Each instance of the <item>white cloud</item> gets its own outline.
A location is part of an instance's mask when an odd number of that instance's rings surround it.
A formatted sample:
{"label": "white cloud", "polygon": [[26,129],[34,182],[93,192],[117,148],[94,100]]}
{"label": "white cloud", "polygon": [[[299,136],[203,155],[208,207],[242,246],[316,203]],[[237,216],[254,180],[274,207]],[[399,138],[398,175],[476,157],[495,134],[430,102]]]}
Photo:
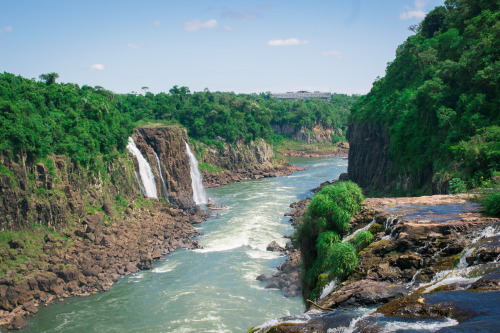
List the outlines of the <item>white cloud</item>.
{"label": "white cloud", "polygon": [[320,55],[326,57],[334,57],[338,59],[342,59],[342,53],[340,51],[336,50],[328,50],[330,51],[321,52]]}
{"label": "white cloud", "polygon": [[155,21],[154,24],[155,27],[159,27],[161,24],[161,22],[159,21]]}
{"label": "white cloud", "polygon": [[129,48],[136,49],[143,48],[147,45],[142,45],[130,43],[126,46]]}
{"label": "white cloud", "polygon": [[14,29],[10,26],[6,26],[0,29],[0,34],[7,33],[11,33],[13,30]]}
{"label": "white cloud", "polygon": [[199,20],[200,19],[194,19],[196,20],[185,21],[183,25],[184,26],[184,30],[188,31],[193,32],[197,31],[201,29],[212,29],[217,27],[218,26],[218,22],[214,19],[210,19],[210,20],[204,22]]}
{"label": "white cloud", "polygon": [[223,31],[234,31],[235,29],[235,28],[229,25],[225,24],[219,28]]}
{"label": "white cloud", "polygon": [[94,64],[90,66],[90,69],[93,70],[97,70],[101,71],[105,69],[104,65],[102,64]]}
{"label": "white cloud", "polygon": [[309,41],[307,40],[302,40],[295,38],[292,38],[288,39],[281,39],[271,40],[266,43],[270,46],[291,46],[304,45],[309,43]]}
{"label": "white cloud", "polygon": [[406,6],[406,11],[400,13],[399,18],[402,20],[406,20],[414,18],[418,19],[422,19],[425,17],[426,13],[424,9],[428,2],[428,0],[415,0],[414,4],[414,8],[410,8]]}

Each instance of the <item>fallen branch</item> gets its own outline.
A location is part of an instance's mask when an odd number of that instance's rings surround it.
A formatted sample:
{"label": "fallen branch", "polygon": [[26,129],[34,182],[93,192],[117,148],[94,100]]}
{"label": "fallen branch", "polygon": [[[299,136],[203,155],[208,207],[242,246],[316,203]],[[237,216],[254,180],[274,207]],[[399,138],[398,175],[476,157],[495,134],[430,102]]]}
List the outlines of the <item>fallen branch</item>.
{"label": "fallen branch", "polygon": [[[325,308],[312,301],[308,299],[305,301],[308,302],[312,304],[318,308],[322,310],[329,311],[336,311],[336,309],[330,308]],[[340,308],[344,310],[346,310],[346,309],[339,306],[337,307]]]}

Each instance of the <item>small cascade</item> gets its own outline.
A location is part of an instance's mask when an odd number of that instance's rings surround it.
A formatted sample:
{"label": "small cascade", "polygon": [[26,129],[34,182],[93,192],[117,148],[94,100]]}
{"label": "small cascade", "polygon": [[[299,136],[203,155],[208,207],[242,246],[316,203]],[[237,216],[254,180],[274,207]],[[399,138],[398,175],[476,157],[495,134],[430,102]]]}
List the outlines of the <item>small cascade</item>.
{"label": "small cascade", "polygon": [[158,156],[154,150],[154,152],[155,156],[157,161],[159,173],[161,178],[162,186],[162,196],[166,198],[168,194],[166,185],[164,180],[163,173],[161,168],[161,164]]}
{"label": "small cascade", "polygon": [[356,231],[349,235],[343,238],[343,241],[346,242],[353,238],[355,236],[360,232],[366,230],[367,230],[376,222],[376,218],[374,217],[372,221],[369,224],[362,228],[356,230]]}
{"label": "small cascade", "polygon": [[157,193],[156,184],[153,172],[149,164],[140,151],[137,147],[132,137],[128,137],[128,143],[127,148],[137,159],[139,167],[139,173],[136,172],[136,175],[139,185],[144,196],[158,198]]}
{"label": "small cascade", "polygon": [[335,289],[338,284],[338,281],[335,279],[332,281],[327,285],[323,288],[321,295],[319,299],[322,299],[327,296]]}
{"label": "small cascade", "polygon": [[192,152],[189,145],[185,141],[186,147],[186,153],[189,159],[191,169],[190,172],[192,183],[193,194],[193,198],[196,204],[201,204],[207,202],[206,194],[203,186],[201,174],[198,167],[198,162],[196,158]]}

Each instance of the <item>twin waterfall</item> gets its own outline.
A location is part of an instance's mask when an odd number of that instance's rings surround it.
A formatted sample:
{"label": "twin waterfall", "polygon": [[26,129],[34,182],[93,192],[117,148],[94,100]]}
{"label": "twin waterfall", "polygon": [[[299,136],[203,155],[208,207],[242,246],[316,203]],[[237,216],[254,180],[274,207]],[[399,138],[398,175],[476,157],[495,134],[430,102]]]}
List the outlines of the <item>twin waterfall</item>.
{"label": "twin waterfall", "polygon": [[136,172],[136,176],[141,190],[146,197],[151,197],[158,198],[157,193],[156,184],[153,171],[151,167],[147,161],[143,156],[140,151],[137,147],[132,137],[128,137],[128,143],[127,148],[137,159],[139,167],[139,173]]}
{"label": "twin waterfall", "polygon": [[[144,196],[149,197],[158,198],[156,183],[153,171],[150,165],[137,147],[132,137],[129,137],[127,148],[137,159],[139,168],[139,172],[136,172],[136,176],[141,190]],[[198,166],[198,161],[191,151],[189,146],[186,141],[186,153],[189,159],[190,165],[190,173],[192,182],[193,198],[196,204],[201,204],[207,202],[205,191],[203,187],[201,175]],[[162,192],[159,196],[167,197],[167,190],[163,176],[160,161],[156,153],[154,151],[157,162],[162,184]]]}
{"label": "twin waterfall", "polygon": [[202,178],[198,166],[198,162],[196,158],[190,149],[190,146],[185,141],[186,149],[186,153],[189,159],[190,165],[190,172],[192,183],[193,194],[193,198],[196,204],[201,204],[207,202],[206,194],[202,182]]}

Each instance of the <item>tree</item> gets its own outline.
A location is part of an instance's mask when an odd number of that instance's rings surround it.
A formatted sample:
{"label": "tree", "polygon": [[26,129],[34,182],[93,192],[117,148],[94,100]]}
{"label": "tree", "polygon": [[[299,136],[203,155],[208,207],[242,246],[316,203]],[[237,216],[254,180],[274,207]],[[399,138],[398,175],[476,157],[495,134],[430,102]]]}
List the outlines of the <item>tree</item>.
{"label": "tree", "polygon": [[50,73],[42,74],[39,76],[40,80],[45,81],[46,85],[50,85],[54,83],[55,83],[56,79],[59,78],[59,74],[54,72]]}

